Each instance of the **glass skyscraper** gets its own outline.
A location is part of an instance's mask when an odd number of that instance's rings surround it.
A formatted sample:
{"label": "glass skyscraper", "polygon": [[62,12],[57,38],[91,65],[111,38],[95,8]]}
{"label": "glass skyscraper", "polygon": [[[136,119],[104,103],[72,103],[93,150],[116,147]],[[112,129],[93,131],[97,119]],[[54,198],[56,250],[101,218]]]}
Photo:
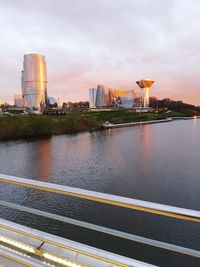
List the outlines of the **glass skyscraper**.
{"label": "glass skyscraper", "polygon": [[90,88],[89,91],[89,107],[92,109],[96,108],[96,101],[97,89],[95,88]]}
{"label": "glass skyscraper", "polygon": [[97,89],[96,100],[96,107],[100,108],[105,106],[106,105],[105,100],[105,89],[104,85],[97,85]]}

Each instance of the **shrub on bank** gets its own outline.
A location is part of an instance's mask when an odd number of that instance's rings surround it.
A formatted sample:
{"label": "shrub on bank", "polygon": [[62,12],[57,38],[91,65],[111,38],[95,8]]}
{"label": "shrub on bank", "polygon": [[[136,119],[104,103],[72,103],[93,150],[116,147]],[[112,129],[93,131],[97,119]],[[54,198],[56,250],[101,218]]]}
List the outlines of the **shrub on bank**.
{"label": "shrub on bank", "polygon": [[6,117],[0,118],[0,140],[7,140],[20,138],[29,137],[42,136],[47,135],[51,135],[52,133],[52,123],[50,119],[43,117],[45,116],[37,116],[39,117],[33,116],[22,117],[20,116],[14,116],[10,117]]}
{"label": "shrub on bank", "polygon": [[95,130],[99,129],[101,125],[96,118],[92,117],[70,116],[61,117],[45,116],[28,116],[24,117],[20,116],[14,116],[10,117],[0,117],[0,140],[9,140],[21,138],[35,137],[44,136],[50,136],[54,134],[65,134],[76,133],[82,131]]}
{"label": "shrub on bank", "polygon": [[[97,112],[73,113],[63,116],[50,116],[46,115],[36,116],[32,115],[28,116],[22,116],[18,115],[14,116],[0,117],[0,140],[9,140],[21,138],[27,138],[45,136],[50,136],[54,134],[68,134],[80,132],[85,131],[91,131],[98,130],[102,128],[102,123],[106,121],[113,123],[122,123],[144,121],[155,120],[164,118],[171,115],[167,114],[143,113],[137,113],[121,111],[111,111],[109,112]],[[190,110],[186,110],[188,115],[193,114]]]}

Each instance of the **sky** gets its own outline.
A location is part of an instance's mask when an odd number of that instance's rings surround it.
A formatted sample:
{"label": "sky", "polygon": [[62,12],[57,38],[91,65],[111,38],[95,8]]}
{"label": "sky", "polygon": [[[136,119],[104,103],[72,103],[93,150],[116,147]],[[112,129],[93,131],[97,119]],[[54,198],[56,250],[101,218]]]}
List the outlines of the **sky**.
{"label": "sky", "polygon": [[72,0],[0,0],[0,99],[11,103],[14,94],[21,89],[21,73],[24,54],[37,53],[45,55],[47,63],[48,85],[48,94],[59,98],[63,101],[71,101],[88,100],[88,88],[94,87],[98,84],[103,84],[110,88],[118,88],[133,89],[139,93],[141,89],[135,84],[137,80],[147,78],[156,80],[151,90],[151,95],[160,98],[170,98],[194,104],[200,105],[200,18],[200,0],[194,0]]}

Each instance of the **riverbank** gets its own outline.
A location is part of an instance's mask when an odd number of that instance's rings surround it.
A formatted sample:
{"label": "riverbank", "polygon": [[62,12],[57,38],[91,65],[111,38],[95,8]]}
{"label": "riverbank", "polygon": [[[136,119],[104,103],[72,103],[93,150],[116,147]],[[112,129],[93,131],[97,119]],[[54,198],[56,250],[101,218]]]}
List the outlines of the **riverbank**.
{"label": "riverbank", "polygon": [[103,129],[102,125],[106,120],[113,124],[136,123],[155,121],[158,122],[161,120],[166,119],[166,114],[151,114],[153,113],[139,114],[130,112],[118,111],[112,111],[110,112],[92,112],[72,113],[62,116],[49,116],[45,115],[37,116],[20,116],[20,115],[0,117],[0,141],[4,141],[11,140],[20,139],[49,136],[61,134],[71,134],[86,131],[95,131]]}
{"label": "riverbank", "polygon": [[17,139],[26,138],[39,137],[50,136],[60,134],[70,134],[79,132],[92,130],[96,130],[100,129],[100,125],[96,119],[92,118],[86,118],[79,116],[63,116],[57,117],[49,116],[45,116],[18,116],[6,117],[0,118],[0,141],[12,140]]}
{"label": "riverbank", "polygon": [[20,116],[20,115],[0,117],[0,141],[20,139],[36,137],[50,136],[60,134],[69,134],[81,132],[86,131],[92,131],[101,130],[103,122],[108,121],[112,123],[125,123],[132,122],[153,120],[160,119],[160,116],[155,114],[137,114],[126,112],[117,112],[101,112],[95,113],[91,112],[79,113],[71,113],[67,115],[63,116],[49,116],[45,115],[37,116]]}
{"label": "riverbank", "polygon": [[107,122],[103,123],[103,127],[106,129],[118,128],[129,127],[141,125],[152,124],[158,123],[171,122],[172,120],[172,118],[167,118],[169,119],[158,120],[144,121],[136,122],[126,123],[114,124]]}

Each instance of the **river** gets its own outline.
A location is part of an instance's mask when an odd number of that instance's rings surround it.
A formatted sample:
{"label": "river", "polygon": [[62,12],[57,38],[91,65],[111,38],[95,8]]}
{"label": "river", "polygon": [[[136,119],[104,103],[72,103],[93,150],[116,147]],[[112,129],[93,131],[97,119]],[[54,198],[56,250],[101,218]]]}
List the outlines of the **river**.
{"label": "river", "polygon": [[[44,139],[3,142],[0,143],[0,173],[91,190],[170,205],[185,208],[200,210],[200,120],[184,120],[172,122],[101,131],[89,133],[87,132],[75,135],[62,135]],[[120,208],[73,198],[1,183],[0,188],[0,199],[43,210],[134,234],[199,250],[200,246],[200,228],[198,224]],[[67,224],[22,212],[12,210],[0,206],[0,216],[13,221],[103,249],[161,266],[200,266],[198,260],[191,257],[147,246],[97,233]]]}

